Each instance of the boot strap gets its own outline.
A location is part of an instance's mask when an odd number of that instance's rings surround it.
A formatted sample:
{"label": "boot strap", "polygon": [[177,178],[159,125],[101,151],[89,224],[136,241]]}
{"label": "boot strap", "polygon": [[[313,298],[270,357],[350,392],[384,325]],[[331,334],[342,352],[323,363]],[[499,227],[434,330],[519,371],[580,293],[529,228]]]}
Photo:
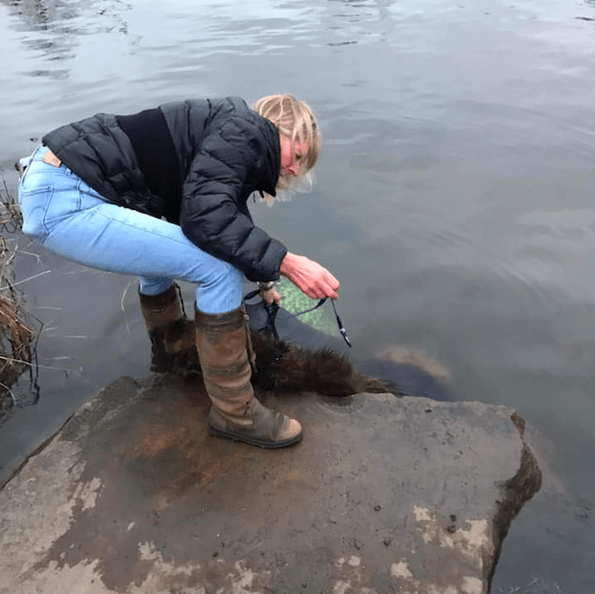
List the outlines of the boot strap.
{"label": "boot strap", "polygon": [[245,323],[246,337],[246,346],[249,360],[253,375],[257,373],[256,356],[253,347],[251,336],[251,332],[249,324],[249,317],[248,315],[244,310],[243,315]]}

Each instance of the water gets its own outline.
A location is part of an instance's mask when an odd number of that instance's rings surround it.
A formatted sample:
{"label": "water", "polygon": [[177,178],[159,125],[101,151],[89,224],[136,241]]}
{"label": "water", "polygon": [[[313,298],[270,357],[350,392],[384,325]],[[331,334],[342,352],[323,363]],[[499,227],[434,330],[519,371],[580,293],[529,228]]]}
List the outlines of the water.
{"label": "water", "polygon": [[[251,101],[265,94],[288,91],[309,101],[317,112],[326,138],[314,192],[272,208],[253,209],[259,223],[298,253],[304,253],[328,266],[342,282],[340,309],[357,354],[369,355],[384,347],[400,343],[421,349],[450,369],[450,389],[458,398],[514,405],[533,428],[533,440],[547,475],[544,487],[513,522],[494,580],[493,593],[554,592],[585,594],[595,590],[594,454],[595,384],[594,177],[595,135],[595,21],[595,2],[548,0],[514,3],[497,0],[402,2],[383,0],[157,2],[153,0],[79,2],[75,0],[0,1],[0,166],[9,189],[15,189],[14,159],[29,152],[47,130],[97,112],[130,113],[164,102],[193,97],[239,95]],[[40,251],[18,235],[17,278],[37,277],[21,284],[33,313],[45,323],[39,346],[41,403],[18,412],[1,430],[0,462],[5,476],[85,399],[119,375],[147,376],[148,348],[132,279],[81,268]]]}

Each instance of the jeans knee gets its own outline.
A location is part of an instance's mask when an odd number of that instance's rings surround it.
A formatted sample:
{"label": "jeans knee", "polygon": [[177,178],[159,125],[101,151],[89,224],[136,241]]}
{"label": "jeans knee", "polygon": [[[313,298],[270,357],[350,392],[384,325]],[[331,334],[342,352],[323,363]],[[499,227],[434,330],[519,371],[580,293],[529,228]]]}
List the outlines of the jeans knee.
{"label": "jeans knee", "polygon": [[198,281],[199,286],[205,290],[213,290],[211,289],[221,290],[238,288],[241,291],[243,276],[241,272],[230,264],[220,260],[218,260],[209,267],[208,274]]}
{"label": "jeans knee", "polygon": [[208,275],[200,280],[196,292],[196,301],[198,308],[206,313],[224,313],[235,309],[241,305],[242,297],[243,275],[240,271],[231,265],[218,260],[216,264],[210,267]]}

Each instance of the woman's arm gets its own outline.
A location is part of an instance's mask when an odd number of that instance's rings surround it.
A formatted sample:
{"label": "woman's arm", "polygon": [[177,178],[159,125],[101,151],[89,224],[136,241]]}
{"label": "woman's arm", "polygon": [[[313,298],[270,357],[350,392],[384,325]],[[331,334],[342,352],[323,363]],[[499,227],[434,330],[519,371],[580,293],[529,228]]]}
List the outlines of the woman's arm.
{"label": "woman's arm", "polygon": [[180,225],[185,235],[200,248],[218,258],[230,263],[243,272],[249,280],[278,280],[281,263],[287,251],[285,246],[253,223],[245,203],[248,182],[254,175],[254,169],[262,156],[263,149],[258,141],[258,131],[250,127],[250,123],[239,117],[230,117],[204,138],[191,163],[183,184],[180,212]]}

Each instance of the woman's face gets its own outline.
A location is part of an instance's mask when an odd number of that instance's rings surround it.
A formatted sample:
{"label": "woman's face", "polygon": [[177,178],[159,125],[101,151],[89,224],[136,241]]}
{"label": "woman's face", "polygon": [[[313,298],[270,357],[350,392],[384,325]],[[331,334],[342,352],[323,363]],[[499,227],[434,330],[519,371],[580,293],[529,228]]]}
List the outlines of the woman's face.
{"label": "woman's face", "polygon": [[309,148],[307,144],[303,144],[297,141],[292,142],[287,136],[280,135],[281,149],[281,162],[280,175],[283,176],[289,175],[296,176],[301,173],[300,169],[302,158],[307,152]]}

